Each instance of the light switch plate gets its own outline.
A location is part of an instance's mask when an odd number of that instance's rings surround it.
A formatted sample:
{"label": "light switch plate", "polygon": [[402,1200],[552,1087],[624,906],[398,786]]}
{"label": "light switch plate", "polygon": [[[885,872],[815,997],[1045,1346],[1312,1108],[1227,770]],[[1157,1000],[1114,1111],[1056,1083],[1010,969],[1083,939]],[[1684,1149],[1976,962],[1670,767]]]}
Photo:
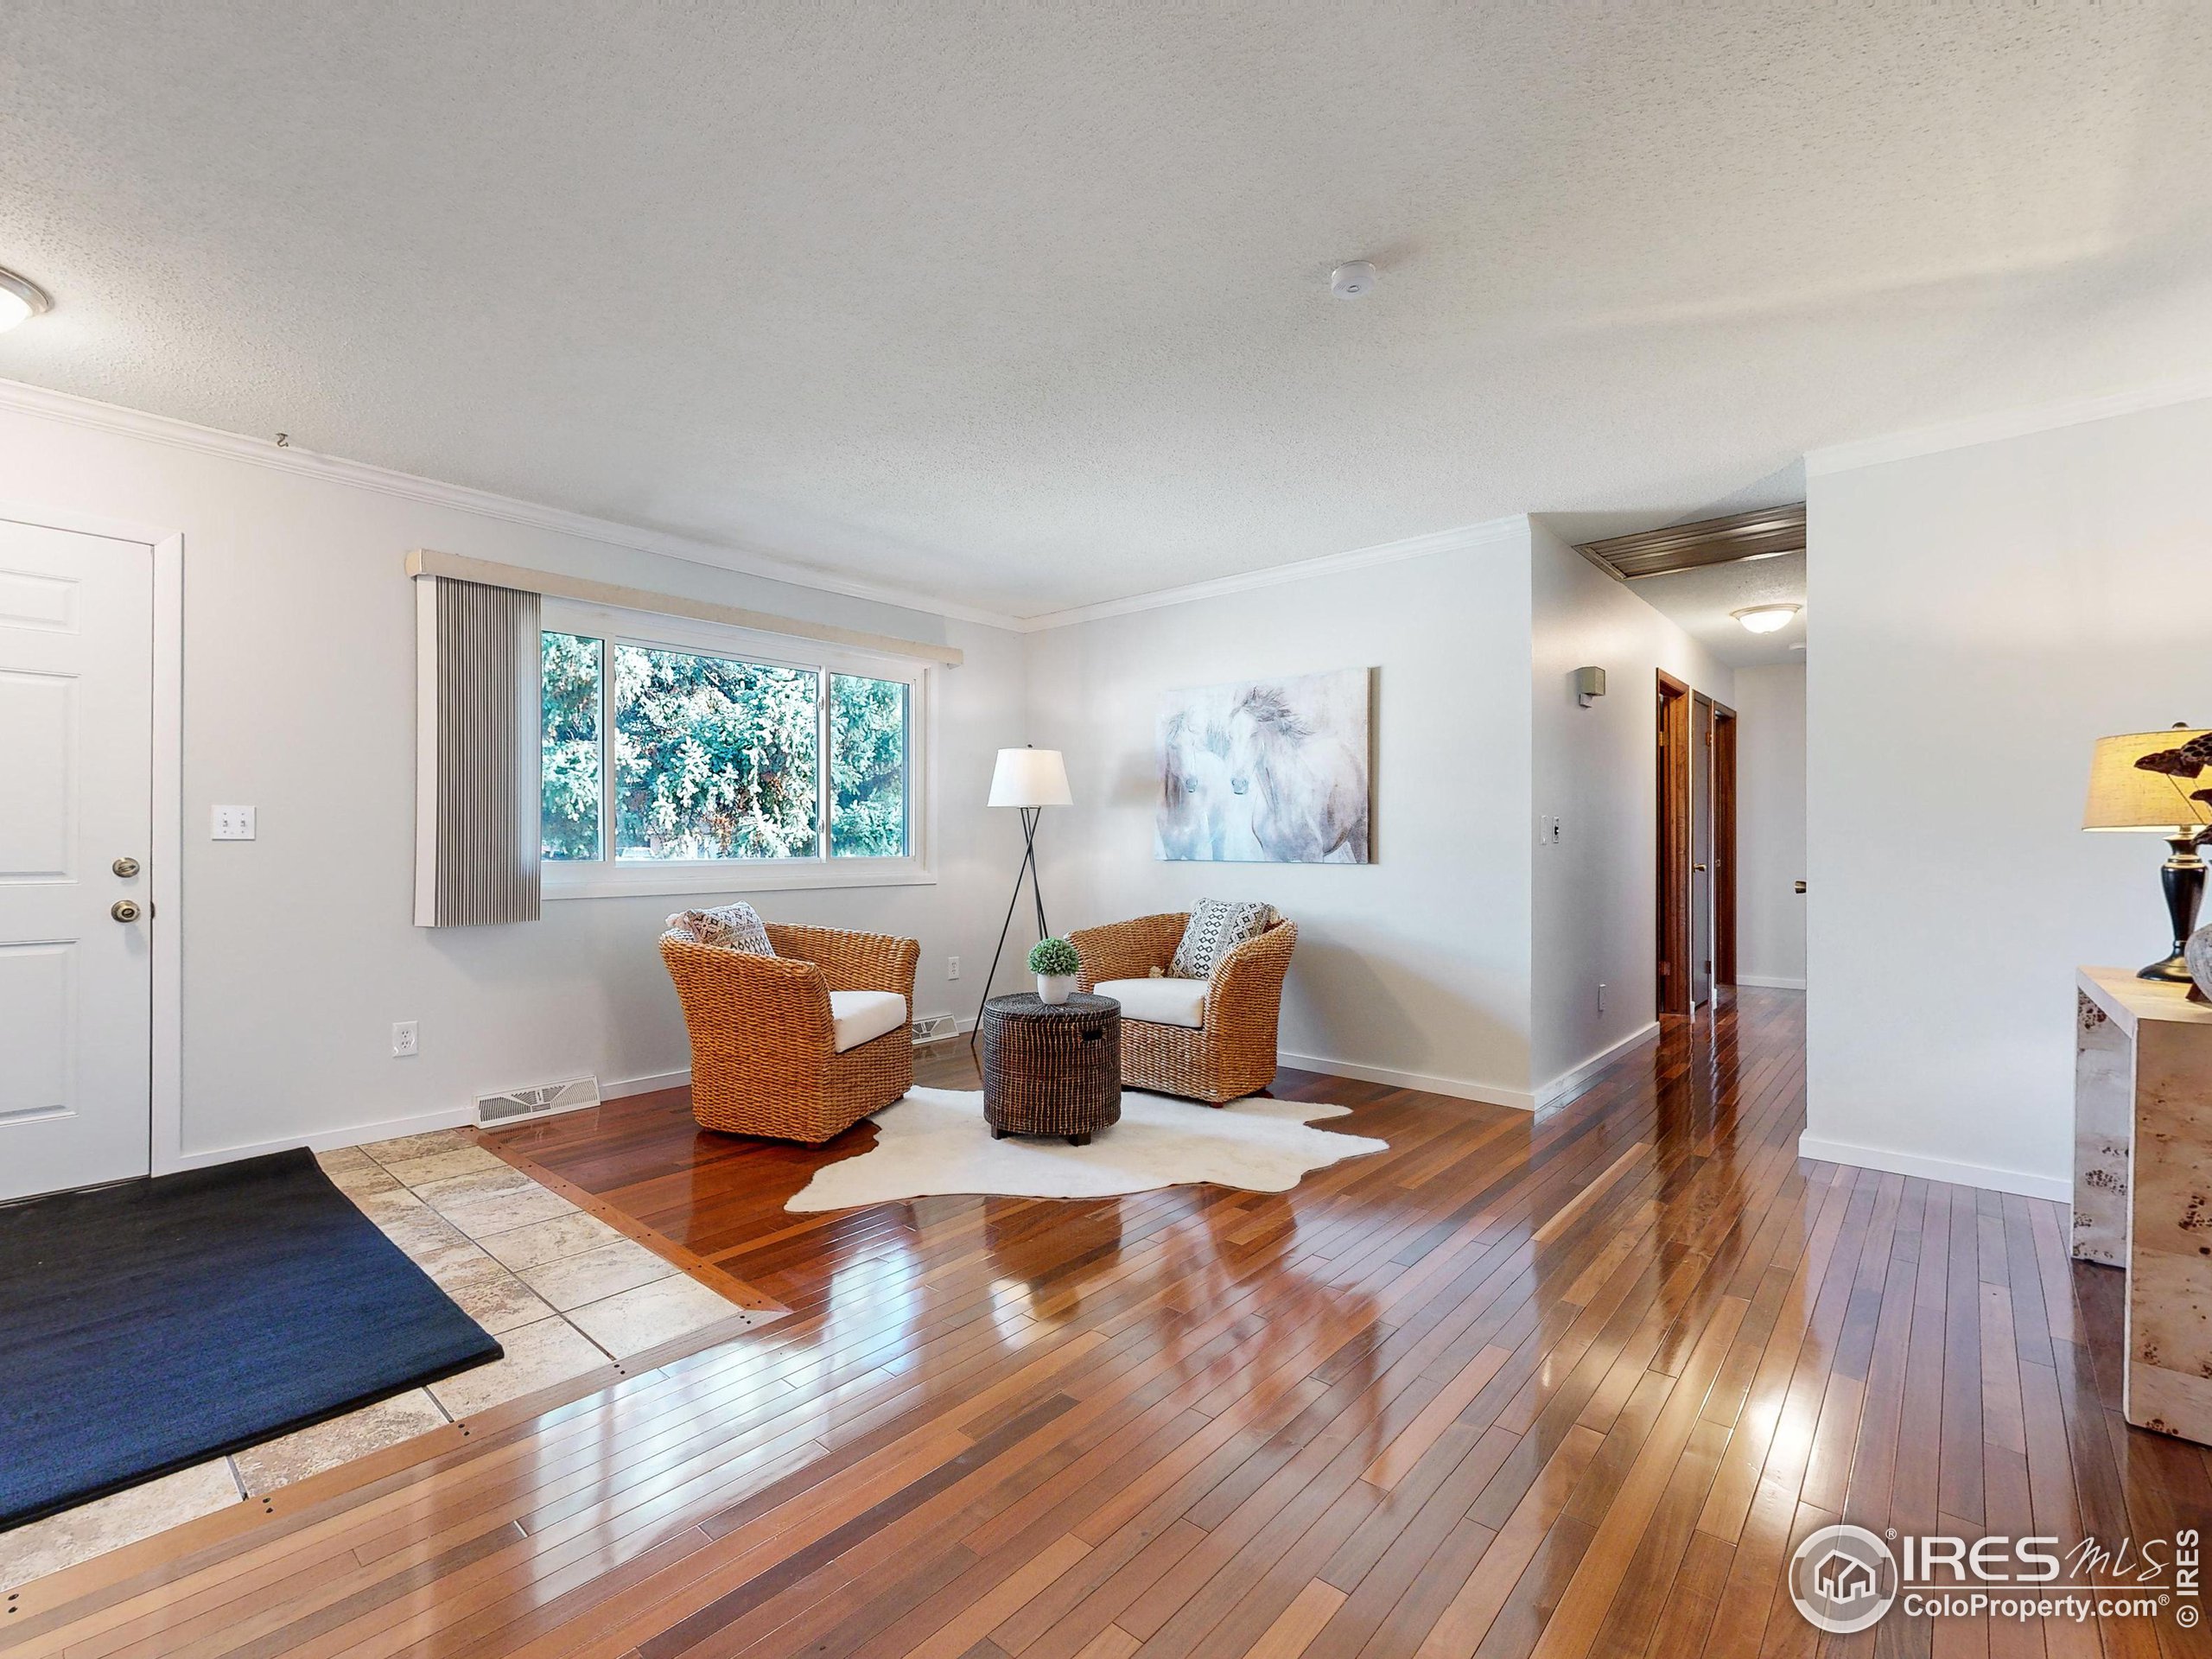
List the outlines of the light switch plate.
{"label": "light switch plate", "polygon": [[212,810],[212,839],[219,841],[251,841],[256,839],[256,807],[250,805],[216,805]]}

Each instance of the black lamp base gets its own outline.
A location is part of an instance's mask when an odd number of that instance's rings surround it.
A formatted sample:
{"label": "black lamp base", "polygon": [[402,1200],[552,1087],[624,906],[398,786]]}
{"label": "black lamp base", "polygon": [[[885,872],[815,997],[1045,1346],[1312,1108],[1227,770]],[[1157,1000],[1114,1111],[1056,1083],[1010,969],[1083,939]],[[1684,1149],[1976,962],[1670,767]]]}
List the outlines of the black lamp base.
{"label": "black lamp base", "polygon": [[2183,955],[2177,953],[2159,962],[2145,966],[2138,971],[2136,977],[2143,980],[2193,984],[2193,977],[2189,970]]}
{"label": "black lamp base", "polygon": [[2172,929],[2172,948],[2170,956],[2138,971],[2138,978],[2170,982],[2193,983],[2184,957],[2188,938],[2194,930],[2206,883],[2208,866],[2195,849],[2205,831],[2198,826],[2182,826],[2169,838],[2170,855],[2161,868],[2161,879]]}

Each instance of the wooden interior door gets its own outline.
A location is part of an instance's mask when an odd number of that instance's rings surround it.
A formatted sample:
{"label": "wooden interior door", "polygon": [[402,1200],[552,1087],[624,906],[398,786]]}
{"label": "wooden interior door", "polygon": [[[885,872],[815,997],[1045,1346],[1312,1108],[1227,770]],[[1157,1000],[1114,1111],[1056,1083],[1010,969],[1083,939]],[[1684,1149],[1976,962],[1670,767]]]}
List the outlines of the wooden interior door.
{"label": "wooden interior door", "polygon": [[1713,980],[1717,985],[1732,987],[1737,980],[1737,716],[1734,710],[1715,702],[1713,706]]}
{"label": "wooden interior door", "polygon": [[1656,730],[1657,823],[1656,960],[1657,1013],[1662,1017],[1690,1013],[1689,944],[1690,695],[1688,685],[1661,671],[1657,676]]}
{"label": "wooden interior door", "polygon": [[1711,1002],[1713,977],[1713,803],[1714,717],[1713,702],[1702,694],[1695,694],[1692,702],[1690,762],[1689,995],[1693,1010]]}

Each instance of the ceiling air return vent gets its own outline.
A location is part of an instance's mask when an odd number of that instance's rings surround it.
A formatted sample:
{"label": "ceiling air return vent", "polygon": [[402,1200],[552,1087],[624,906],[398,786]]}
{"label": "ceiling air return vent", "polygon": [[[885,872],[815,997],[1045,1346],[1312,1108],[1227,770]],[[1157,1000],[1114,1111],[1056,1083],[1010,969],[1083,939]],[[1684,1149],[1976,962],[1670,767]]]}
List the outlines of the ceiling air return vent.
{"label": "ceiling air return vent", "polygon": [[1612,537],[1579,545],[1581,552],[1622,579],[1630,581],[1704,567],[1802,551],[1806,548],[1806,511],[1802,503]]}
{"label": "ceiling air return vent", "polygon": [[486,1128],[503,1126],[530,1118],[582,1109],[601,1104],[600,1089],[594,1075],[477,1096],[478,1123]]}

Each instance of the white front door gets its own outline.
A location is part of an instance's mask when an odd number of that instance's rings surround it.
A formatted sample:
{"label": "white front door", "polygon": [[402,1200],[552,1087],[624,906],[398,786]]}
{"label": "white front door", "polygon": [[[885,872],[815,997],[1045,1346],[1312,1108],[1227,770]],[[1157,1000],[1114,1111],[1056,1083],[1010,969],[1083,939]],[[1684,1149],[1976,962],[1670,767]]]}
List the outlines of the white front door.
{"label": "white front door", "polygon": [[150,1166],[150,917],[152,554],[143,544],[0,520],[0,1200],[145,1174]]}

